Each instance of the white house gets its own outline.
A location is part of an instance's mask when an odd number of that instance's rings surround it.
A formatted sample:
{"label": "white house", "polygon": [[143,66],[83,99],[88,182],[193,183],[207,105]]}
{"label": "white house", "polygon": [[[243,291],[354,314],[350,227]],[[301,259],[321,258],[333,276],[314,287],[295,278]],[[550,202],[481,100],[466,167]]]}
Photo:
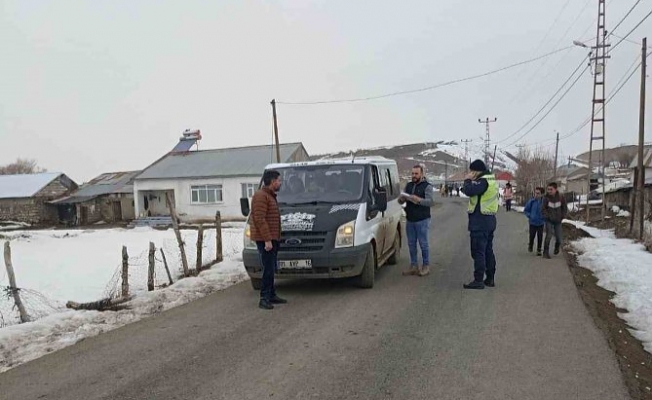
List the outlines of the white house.
{"label": "white house", "polygon": [[[276,148],[270,145],[260,146],[194,151],[172,151],[145,169],[134,178],[133,185],[136,215],[141,218],[169,216],[165,193],[169,192],[173,198],[178,216],[185,221],[214,218],[216,211],[220,211],[223,218],[234,219],[242,218],[240,210],[240,198],[251,197],[259,185],[262,173],[266,165],[275,160]],[[306,161],[309,157],[302,143],[280,144],[281,163],[289,162]]]}

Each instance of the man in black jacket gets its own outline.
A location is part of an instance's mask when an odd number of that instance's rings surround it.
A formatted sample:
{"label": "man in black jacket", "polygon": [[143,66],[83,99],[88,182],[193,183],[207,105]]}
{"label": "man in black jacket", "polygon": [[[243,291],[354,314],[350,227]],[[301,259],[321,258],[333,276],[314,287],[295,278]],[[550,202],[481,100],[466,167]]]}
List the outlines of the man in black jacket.
{"label": "man in black jacket", "polygon": [[[406,226],[406,230],[411,263],[409,269],[402,274],[404,275],[415,275],[424,276],[429,274],[429,240],[428,236],[431,217],[431,213],[430,209],[434,202],[434,188],[425,179],[422,165],[415,165],[412,170],[412,181],[406,185],[405,192],[398,200],[400,204],[406,204],[405,208],[407,221]],[[417,241],[421,249],[423,265],[421,269],[418,266]]]}
{"label": "man in black jacket", "polygon": [[554,231],[555,239],[555,244],[554,255],[559,254],[562,241],[562,221],[566,218],[567,212],[567,204],[565,198],[560,194],[556,183],[553,182],[547,185],[547,193],[543,201],[542,212],[545,222],[545,236],[543,257],[547,259],[551,259],[549,251],[551,239]]}

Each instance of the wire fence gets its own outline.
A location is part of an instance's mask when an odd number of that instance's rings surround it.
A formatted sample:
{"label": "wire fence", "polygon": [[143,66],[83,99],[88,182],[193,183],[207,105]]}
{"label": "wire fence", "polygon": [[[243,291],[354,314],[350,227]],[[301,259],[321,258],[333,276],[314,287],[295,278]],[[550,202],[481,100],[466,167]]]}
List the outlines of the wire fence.
{"label": "wire fence", "polygon": [[[170,282],[165,266],[166,261],[173,283],[184,277],[184,273],[181,252],[177,241],[174,237],[163,240],[155,249],[153,282],[155,290],[169,286]],[[31,322],[55,313],[66,311],[66,304],[61,301],[49,297],[37,291],[25,288],[16,288]],[[129,294],[134,295],[148,291],[150,248],[142,249],[128,248],[128,272]],[[11,289],[7,273],[4,268],[0,268],[0,328],[21,323],[20,314],[13,297],[14,290]],[[202,244],[201,269],[207,268],[217,261],[216,229],[204,229]],[[198,230],[181,230],[181,235],[189,270],[197,270],[197,250]],[[98,299],[118,299],[122,297],[123,265],[121,263],[115,266],[114,271]],[[222,243],[234,243],[241,235],[241,229],[222,229]],[[234,258],[240,250],[238,246],[232,247],[223,247],[222,259]],[[164,260],[162,252],[166,255]]]}

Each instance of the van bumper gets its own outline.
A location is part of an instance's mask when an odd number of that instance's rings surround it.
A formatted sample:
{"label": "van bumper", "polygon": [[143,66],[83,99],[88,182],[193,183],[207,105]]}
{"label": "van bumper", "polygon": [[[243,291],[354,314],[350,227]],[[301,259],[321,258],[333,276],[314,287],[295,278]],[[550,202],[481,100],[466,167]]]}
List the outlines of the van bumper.
{"label": "van bumper", "polygon": [[[327,252],[311,253],[312,252],[299,253],[295,252],[291,253],[287,253],[279,252],[279,260],[303,260],[310,259],[312,262],[312,269],[291,270],[289,269],[278,269],[274,277],[278,278],[324,279],[333,278],[344,278],[357,276],[361,274],[365,263],[367,254],[371,245],[368,243],[363,245],[348,248],[334,249]],[[245,249],[243,252],[243,263],[250,278],[262,279],[262,266],[257,249]]]}

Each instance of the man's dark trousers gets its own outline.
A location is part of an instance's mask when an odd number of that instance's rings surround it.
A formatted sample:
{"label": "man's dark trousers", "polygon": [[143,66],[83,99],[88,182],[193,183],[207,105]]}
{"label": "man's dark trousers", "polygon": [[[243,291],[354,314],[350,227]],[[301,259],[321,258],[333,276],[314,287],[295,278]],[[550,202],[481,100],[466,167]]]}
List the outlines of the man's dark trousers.
{"label": "man's dark trousers", "polygon": [[545,233],[544,250],[549,250],[553,234],[554,232],[555,240],[555,245],[557,249],[560,245],[561,247],[562,239],[562,226],[561,222],[556,222],[546,221]]}
{"label": "man's dark trousers", "polygon": [[542,225],[540,226],[530,225],[529,232],[529,248],[533,248],[535,238],[536,236],[537,242],[537,250],[540,251],[542,247],[543,235],[544,226]]}
{"label": "man's dark trousers", "polygon": [[474,263],[474,280],[477,282],[483,282],[486,274],[488,279],[493,279],[496,271],[496,261],[493,248],[494,231],[470,231],[471,243],[471,252]]}
{"label": "man's dark trousers", "polygon": [[279,241],[272,241],[273,248],[270,252],[265,250],[265,242],[256,242],[263,270],[261,292],[260,297],[269,301],[276,296],[274,284],[274,277],[278,264],[278,257]]}

